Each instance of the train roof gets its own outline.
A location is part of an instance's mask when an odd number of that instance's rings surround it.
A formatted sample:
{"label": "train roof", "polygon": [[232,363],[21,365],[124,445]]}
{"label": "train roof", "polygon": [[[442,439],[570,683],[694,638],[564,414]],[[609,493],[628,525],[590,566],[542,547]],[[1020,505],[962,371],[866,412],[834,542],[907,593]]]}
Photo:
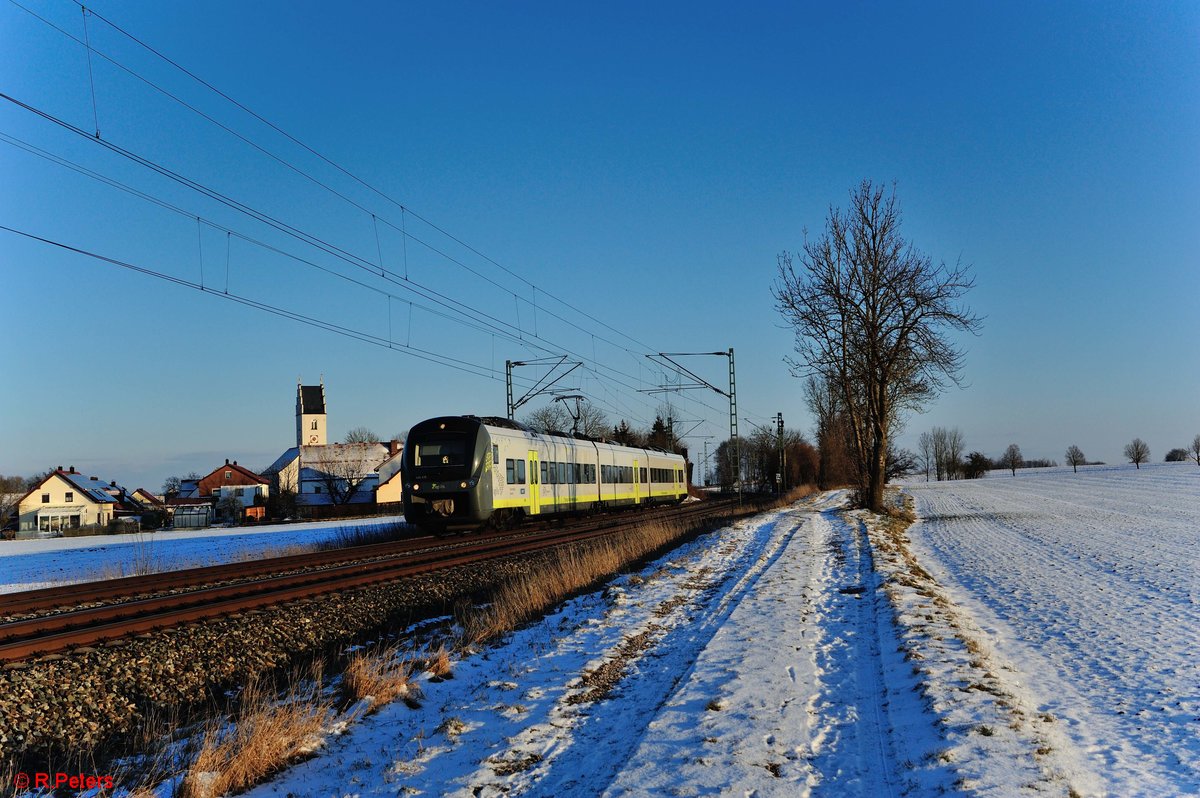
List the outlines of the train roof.
{"label": "train roof", "polygon": [[461,418],[476,422],[482,425],[534,434],[540,434],[582,441],[591,442],[655,452],[671,456],[684,456],[676,452],[653,446],[632,446],[602,437],[589,436],[581,433],[572,433],[556,430],[540,432],[520,422],[504,417],[464,414],[460,416],[441,417],[433,419],[427,419],[423,424],[443,418]]}

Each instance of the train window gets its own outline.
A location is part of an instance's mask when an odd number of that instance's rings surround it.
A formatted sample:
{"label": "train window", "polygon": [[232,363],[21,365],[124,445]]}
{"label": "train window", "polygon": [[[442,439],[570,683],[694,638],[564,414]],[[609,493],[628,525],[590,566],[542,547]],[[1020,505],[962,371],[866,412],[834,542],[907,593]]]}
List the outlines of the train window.
{"label": "train window", "polygon": [[547,462],[540,462],[540,468],[541,484],[547,484]]}
{"label": "train window", "polygon": [[525,460],[516,460],[516,467],[517,475],[516,484],[525,484],[526,480]]}
{"label": "train window", "polygon": [[644,483],[647,482],[647,468],[640,468],[640,481]]}
{"label": "train window", "polygon": [[460,465],[464,463],[466,458],[466,440],[461,436],[451,438],[430,438],[414,445],[414,467],[424,467],[443,465]]}
{"label": "train window", "polygon": [[498,468],[499,464],[499,446],[494,444],[492,448],[492,461],[493,467]]}
{"label": "train window", "polygon": [[516,462],[512,459],[505,460],[506,480],[507,484],[516,484]]}
{"label": "train window", "polygon": [[566,484],[569,482],[568,475],[568,468],[569,464],[563,463],[559,463],[557,467],[558,475],[558,482],[561,484]]}

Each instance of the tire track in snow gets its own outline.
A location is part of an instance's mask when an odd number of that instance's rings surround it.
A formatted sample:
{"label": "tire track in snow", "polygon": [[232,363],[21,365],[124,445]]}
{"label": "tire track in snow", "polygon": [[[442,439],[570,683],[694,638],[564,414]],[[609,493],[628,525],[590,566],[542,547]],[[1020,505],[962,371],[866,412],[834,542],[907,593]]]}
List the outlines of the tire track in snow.
{"label": "tire track in snow", "polygon": [[[529,727],[511,740],[510,754],[515,760],[536,754],[538,761],[522,772],[499,781],[486,765],[468,780],[473,794],[489,794],[498,788],[506,794],[552,795],[599,794],[611,783],[647,733],[651,720],[693,672],[697,657],[747,595],[782,554],[801,527],[799,523],[780,536],[774,531],[793,511],[783,511],[762,522],[737,558],[736,565],[724,573],[720,581],[687,604],[674,608],[669,618],[652,618],[646,622],[659,625],[665,630],[648,654],[639,658],[611,697],[592,705],[569,705],[568,700],[575,691],[567,690],[547,723]],[[628,636],[644,631],[645,627],[625,630]],[[480,793],[479,785],[492,785]]]}
{"label": "tire track in snow", "polygon": [[883,704],[887,693],[879,644],[877,606],[877,582],[870,559],[870,550],[855,528],[834,510],[827,510],[814,518],[818,538],[827,550],[820,600],[817,607],[819,638],[813,653],[818,689],[809,702],[809,713],[819,719],[812,740],[813,771],[809,784],[815,795],[852,795],[895,796],[899,769]]}

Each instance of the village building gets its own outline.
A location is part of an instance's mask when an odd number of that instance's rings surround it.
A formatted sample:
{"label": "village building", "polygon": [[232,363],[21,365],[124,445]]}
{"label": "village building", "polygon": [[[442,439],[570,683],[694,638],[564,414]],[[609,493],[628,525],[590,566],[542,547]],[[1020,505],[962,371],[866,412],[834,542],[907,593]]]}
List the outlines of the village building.
{"label": "village building", "polygon": [[388,458],[377,467],[378,480],[376,490],[376,504],[398,503],[403,501],[401,468],[404,444],[393,440],[388,443]]}
{"label": "village building", "polygon": [[239,522],[249,518],[260,520],[265,516],[265,506],[269,491],[269,480],[226,458],[225,463],[197,481],[194,498],[209,499],[215,511],[215,518]]}
{"label": "village building", "polygon": [[66,531],[93,528],[106,528],[112,521],[124,518],[132,519],[140,513],[142,508],[129,492],[115,482],[104,482],[93,476],[88,477],[76,471],[73,465],[65,470],[60,466],[45,477],[21,499],[18,505],[18,522],[17,537],[29,537],[62,534]]}
{"label": "village building", "polygon": [[[276,480],[279,490],[293,493],[299,506],[371,504],[381,501],[400,501],[399,455],[403,445],[397,441],[386,443],[327,443],[328,421],[324,382],[316,387],[297,384],[296,415],[296,445],[285,451],[264,473]],[[385,492],[386,499],[377,498],[377,492],[382,486]]]}

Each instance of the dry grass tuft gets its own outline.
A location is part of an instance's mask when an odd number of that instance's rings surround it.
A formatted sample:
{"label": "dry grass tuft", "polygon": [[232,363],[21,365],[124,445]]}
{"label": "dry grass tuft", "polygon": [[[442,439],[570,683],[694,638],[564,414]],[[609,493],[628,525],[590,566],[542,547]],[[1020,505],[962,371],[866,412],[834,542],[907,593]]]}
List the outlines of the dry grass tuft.
{"label": "dry grass tuft", "polygon": [[315,750],[320,744],[320,734],[332,716],[332,700],[322,697],[319,682],[302,694],[293,691],[282,702],[277,702],[255,685],[248,686],[242,696],[242,705],[236,724],[228,727],[214,722],[205,733],[202,741],[175,794],[179,798],[211,798],[242,790]]}
{"label": "dry grass tuft", "polygon": [[453,678],[453,669],[449,651],[443,643],[436,651],[430,652],[425,659],[423,669],[430,674],[431,680],[440,681]]}
{"label": "dry grass tuft", "polygon": [[374,651],[360,651],[351,656],[342,675],[342,688],[349,701],[355,702],[370,698],[372,711],[399,698],[415,702],[420,696],[420,689],[411,679],[416,665],[402,656],[398,647],[393,646]]}
{"label": "dry grass tuft", "polygon": [[556,550],[548,554],[533,576],[513,579],[497,589],[490,604],[474,613],[463,622],[462,641],[465,646],[495,638],[537,617],[569,596],[684,537],[695,530],[689,525],[664,521],[658,521],[645,524],[630,532],[600,540]]}

